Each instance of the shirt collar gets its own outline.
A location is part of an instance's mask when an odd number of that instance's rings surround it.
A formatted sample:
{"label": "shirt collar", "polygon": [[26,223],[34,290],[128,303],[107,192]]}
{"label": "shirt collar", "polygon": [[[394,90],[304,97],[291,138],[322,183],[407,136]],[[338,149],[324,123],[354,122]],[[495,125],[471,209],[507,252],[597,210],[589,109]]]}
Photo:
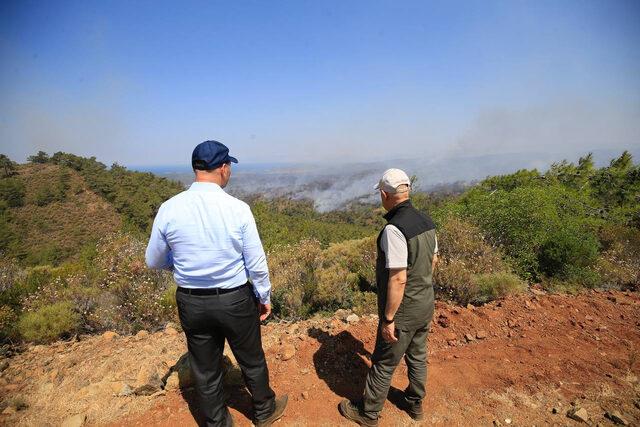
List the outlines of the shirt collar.
{"label": "shirt collar", "polygon": [[222,189],[218,184],[210,182],[193,182],[189,188],[189,190],[198,191],[211,191],[215,192],[222,191]]}

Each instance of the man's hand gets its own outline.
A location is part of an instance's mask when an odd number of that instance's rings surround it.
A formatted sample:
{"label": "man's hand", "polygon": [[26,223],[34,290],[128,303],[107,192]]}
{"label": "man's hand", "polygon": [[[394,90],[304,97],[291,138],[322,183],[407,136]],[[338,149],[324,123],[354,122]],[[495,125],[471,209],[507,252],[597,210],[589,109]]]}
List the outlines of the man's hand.
{"label": "man's hand", "polygon": [[259,303],[258,306],[259,313],[260,317],[259,316],[260,321],[264,321],[271,313],[271,305],[269,304],[265,304]]}
{"label": "man's hand", "polygon": [[389,343],[394,343],[398,341],[397,337],[395,335],[395,322],[394,322],[387,324],[383,323],[382,326],[381,333],[384,340]]}

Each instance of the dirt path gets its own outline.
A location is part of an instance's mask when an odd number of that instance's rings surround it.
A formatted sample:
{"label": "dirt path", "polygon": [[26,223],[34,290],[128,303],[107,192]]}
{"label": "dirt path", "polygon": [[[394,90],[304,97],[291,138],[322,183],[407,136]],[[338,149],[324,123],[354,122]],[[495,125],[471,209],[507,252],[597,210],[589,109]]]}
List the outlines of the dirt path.
{"label": "dirt path", "polygon": [[[573,404],[586,409],[592,424],[613,425],[604,415],[606,411],[618,411],[632,425],[640,425],[640,353],[640,296],[636,293],[610,292],[588,292],[577,296],[544,295],[539,290],[537,295],[521,296],[475,308],[462,308],[438,303],[429,342],[428,396],[425,401],[426,419],[423,425],[492,425],[495,419],[505,426],[508,418],[513,425],[579,425],[565,415]],[[290,403],[285,416],[279,424],[289,426],[323,426],[350,425],[338,415],[337,404],[344,397],[356,399],[361,393],[375,337],[375,318],[364,318],[352,326],[336,319],[303,323],[297,326],[266,328],[265,335],[282,334],[267,351],[273,387],[277,393],[289,393]],[[165,426],[183,426],[196,425],[189,408],[193,392],[169,392],[144,412],[130,414],[113,422],[112,426],[150,425]],[[411,419],[394,405],[395,395],[407,385],[406,367],[403,363],[395,373],[389,400],[385,404],[381,426],[412,425]],[[231,389],[229,404],[237,426],[251,426],[249,397],[241,387]],[[288,360],[281,360],[282,345],[288,343],[298,347],[295,356]]]}

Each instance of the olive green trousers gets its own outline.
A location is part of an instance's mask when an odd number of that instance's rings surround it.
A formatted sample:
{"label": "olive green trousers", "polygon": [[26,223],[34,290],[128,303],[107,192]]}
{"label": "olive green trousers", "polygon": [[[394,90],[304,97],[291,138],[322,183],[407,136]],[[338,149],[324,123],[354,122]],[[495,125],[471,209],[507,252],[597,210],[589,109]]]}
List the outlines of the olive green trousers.
{"label": "olive green trousers", "polygon": [[396,337],[398,341],[394,343],[387,343],[382,337],[380,324],[378,330],[375,347],[372,357],[372,366],[367,376],[364,392],[363,405],[364,412],[367,417],[374,419],[378,418],[379,413],[382,409],[388,393],[393,374],[403,356],[407,365],[409,384],[405,392],[405,398],[410,405],[421,404],[426,392],[425,388],[427,369],[427,350],[426,343],[430,325],[430,321],[421,328],[410,330],[396,330]]}

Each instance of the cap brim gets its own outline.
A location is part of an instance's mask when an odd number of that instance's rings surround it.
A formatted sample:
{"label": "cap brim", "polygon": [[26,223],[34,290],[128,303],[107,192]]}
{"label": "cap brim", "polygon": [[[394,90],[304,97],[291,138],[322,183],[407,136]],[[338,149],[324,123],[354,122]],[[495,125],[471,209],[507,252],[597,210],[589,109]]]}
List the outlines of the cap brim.
{"label": "cap brim", "polygon": [[228,155],[228,159],[230,162],[237,163],[238,163],[238,161],[235,157],[229,156]]}

